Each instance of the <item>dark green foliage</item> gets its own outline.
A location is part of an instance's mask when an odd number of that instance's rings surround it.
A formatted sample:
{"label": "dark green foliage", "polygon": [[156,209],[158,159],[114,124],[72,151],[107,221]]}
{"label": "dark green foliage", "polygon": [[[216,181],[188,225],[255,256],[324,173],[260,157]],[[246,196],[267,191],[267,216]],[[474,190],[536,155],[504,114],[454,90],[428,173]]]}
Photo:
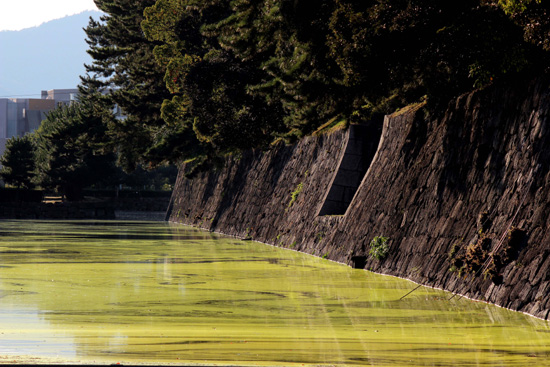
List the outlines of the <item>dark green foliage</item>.
{"label": "dark green foliage", "polygon": [[[259,70],[250,62],[238,58],[230,51],[222,48],[218,42],[214,32],[203,32],[203,29],[222,21],[230,14],[229,4],[224,1],[208,1],[204,2],[160,0],[145,12],[146,19],[142,24],[145,33],[151,41],[165,43],[155,48],[155,56],[158,63],[167,69],[164,78],[167,87],[173,95],[172,100],[165,100],[162,107],[162,116],[166,123],[180,140],[180,147],[177,156],[184,159],[199,155],[216,155],[265,145],[273,139],[273,134],[279,131],[281,116],[280,110],[266,103],[264,99],[248,93],[247,88],[259,79]],[[164,145],[172,138],[166,137],[150,152],[156,154],[167,150]]]}
{"label": "dark green foliage", "polygon": [[479,1],[442,2],[437,0],[371,1],[337,0],[338,6],[330,21],[332,32],[328,40],[332,54],[343,72],[342,83],[355,91],[355,102],[358,106],[362,101],[375,112],[379,110],[386,113],[399,106],[420,100],[423,96],[427,96],[429,102],[445,102],[452,97],[478,87],[482,87],[505,75],[521,72],[533,64],[534,51],[522,40],[522,31],[498,8],[483,4]]}
{"label": "dark green foliage", "polygon": [[30,189],[34,186],[32,180],[34,176],[35,164],[35,145],[30,135],[26,135],[22,137],[13,137],[7,141],[5,150],[3,155],[0,159],[2,166],[0,170],[0,175],[7,184],[20,188]]}
{"label": "dark green foliage", "polygon": [[[172,55],[163,61],[167,64],[178,62],[186,70],[183,76],[172,73],[164,79],[172,92],[188,92],[186,113],[199,118],[194,128],[202,142],[217,142],[218,148],[234,141],[230,135],[235,129],[227,126],[247,126],[248,119],[240,120],[241,115],[230,112],[259,101],[248,96],[263,99],[264,112],[279,111],[275,116],[282,116],[285,125],[276,124],[276,135],[302,135],[310,132],[331,118],[340,115],[357,122],[370,119],[374,114],[391,112],[397,108],[427,98],[431,106],[457,95],[526,70],[540,70],[542,53],[524,40],[525,29],[516,18],[532,12],[541,18],[543,2],[525,0],[526,7],[511,6],[512,1],[500,2],[500,7],[488,1],[470,0],[455,2],[443,2],[435,0],[366,1],[354,0],[263,0],[259,1],[239,0],[231,1],[229,9],[214,1],[204,3],[188,1],[192,5],[186,8],[178,1],[162,0],[157,2],[155,11],[149,10],[145,29],[156,41],[163,42],[162,55]],[[160,19],[161,10],[178,16],[169,18],[177,27],[156,26],[154,21]],[[204,90],[197,89],[192,83],[194,77],[205,85]],[[201,107],[199,100],[207,101],[215,113]],[[224,82],[233,80],[234,70],[242,85]],[[207,12],[213,4],[224,11]],[[217,17],[206,18],[204,14],[216,14]],[[236,142],[234,148],[243,148],[242,144]],[[272,126],[266,126],[265,131],[274,131]],[[239,70],[252,77],[244,78]],[[258,139],[245,139],[254,143]],[[173,57],[174,49],[179,56]]]}
{"label": "dark green foliage", "polygon": [[369,253],[370,257],[375,259],[379,261],[383,260],[388,254],[389,250],[388,239],[387,237],[379,236],[375,236],[371,241],[369,245],[370,246]]}
{"label": "dark green foliage", "polygon": [[177,173],[177,168],[172,165],[164,165],[152,170],[146,170],[140,167],[131,173],[122,176],[120,182],[124,187],[131,188],[135,190],[143,191],[144,189],[151,190],[165,190],[170,191],[176,179]]}
{"label": "dark green foliage", "polygon": [[38,203],[42,201],[44,193],[42,190],[34,189],[7,188],[6,188],[0,188],[0,203],[26,202]]}
{"label": "dark green foliage", "polygon": [[[99,21],[91,21],[86,31],[93,61],[83,82],[85,89],[112,93],[90,93],[108,130],[103,148],[116,152],[120,164],[130,171],[140,163],[149,166],[195,158],[196,169],[208,166],[225,154],[250,148],[268,146],[275,138],[284,137],[289,140],[308,134],[331,119],[365,122],[409,104],[426,100],[428,112],[460,94],[498,82],[509,82],[528,73],[540,73],[550,65],[550,25],[547,0],[475,0],[453,1],[427,0],[149,0],[96,0],[97,6],[107,14]],[[117,103],[128,118],[116,120],[109,111]]]}
{"label": "dark green foliage", "polygon": [[35,133],[37,145],[37,176],[39,184],[44,188],[51,189],[65,195],[68,200],[76,200],[81,199],[81,192],[83,188],[100,182],[111,177],[117,173],[114,164],[114,156],[110,153],[103,153],[97,143],[99,137],[104,136],[105,132],[101,118],[96,116],[91,105],[82,103],[56,109],[49,113],[39,128]]}
{"label": "dark green foliage", "polygon": [[89,52],[93,59],[92,65],[87,65],[88,75],[82,78],[83,86],[104,92],[94,94],[91,98],[104,107],[104,112],[108,112],[117,104],[121,109],[127,118],[117,119],[104,113],[103,118],[107,128],[107,142],[111,150],[116,152],[119,164],[128,171],[135,169],[139,163],[149,164],[148,149],[157,143],[157,132],[165,124],[161,117],[161,104],[169,95],[163,81],[164,69],[156,63],[153,54],[154,44],[145,38],[141,29],[144,8],[154,4],[155,0],[96,0],[96,4],[105,14],[99,22],[91,19],[88,26],[85,30],[88,38]]}
{"label": "dark green foliage", "polygon": [[336,63],[329,58],[326,40],[329,31],[328,20],[334,6],[333,1],[303,1],[275,0],[254,1],[242,0],[232,2],[233,15],[217,25],[216,31],[221,45],[259,70],[259,78],[249,85],[249,93],[262,97],[270,106],[278,106],[283,109],[286,133],[290,132],[299,136],[310,132],[330,118],[340,113],[341,103],[346,97],[346,90],[337,83],[334,76],[340,75]]}
{"label": "dark green foliage", "polygon": [[247,84],[254,72],[243,63],[224,51],[210,52],[201,63],[194,67],[186,79],[186,90],[190,98],[190,111],[194,117],[193,129],[201,142],[208,144],[218,152],[231,152],[264,145],[273,140],[272,133],[277,132],[280,124],[280,117],[259,98],[246,93]]}
{"label": "dark green foliage", "polygon": [[546,51],[550,51],[550,3],[545,0],[500,0],[491,2],[499,5],[510,17],[514,22],[523,28],[525,40]]}

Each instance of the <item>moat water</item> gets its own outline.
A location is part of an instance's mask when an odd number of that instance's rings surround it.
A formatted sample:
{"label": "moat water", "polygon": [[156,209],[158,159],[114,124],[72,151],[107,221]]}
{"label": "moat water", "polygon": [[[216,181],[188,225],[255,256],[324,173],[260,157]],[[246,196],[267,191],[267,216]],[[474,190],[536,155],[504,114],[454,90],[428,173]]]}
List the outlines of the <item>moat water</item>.
{"label": "moat water", "polygon": [[148,364],[271,366],[332,366],[345,365],[392,366],[503,366],[550,365],[550,328],[547,322],[486,304],[458,298],[439,290],[420,288],[402,300],[399,299],[417,286],[413,283],[354,269],[322,259],[249,241],[242,241],[183,226],[159,222],[83,221],[2,221],[0,225],[0,363],[43,363]]}

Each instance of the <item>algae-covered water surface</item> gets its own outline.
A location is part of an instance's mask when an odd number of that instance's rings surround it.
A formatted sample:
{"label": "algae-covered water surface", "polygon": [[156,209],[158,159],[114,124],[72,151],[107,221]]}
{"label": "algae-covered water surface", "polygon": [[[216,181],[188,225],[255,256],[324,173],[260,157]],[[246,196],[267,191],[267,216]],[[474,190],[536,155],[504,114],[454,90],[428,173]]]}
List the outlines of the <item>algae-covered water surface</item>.
{"label": "algae-covered water surface", "polygon": [[54,361],[77,363],[112,364],[165,363],[187,365],[268,365],[272,366],[345,365],[406,366],[501,366],[550,365],[550,329],[547,322],[485,304],[457,298],[439,290],[420,288],[402,300],[402,296],[417,286],[413,283],[354,269],[322,259],[257,243],[225,237],[183,226],[157,222],[27,221],[5,221],[0,223],[0,362],[44,363]]}

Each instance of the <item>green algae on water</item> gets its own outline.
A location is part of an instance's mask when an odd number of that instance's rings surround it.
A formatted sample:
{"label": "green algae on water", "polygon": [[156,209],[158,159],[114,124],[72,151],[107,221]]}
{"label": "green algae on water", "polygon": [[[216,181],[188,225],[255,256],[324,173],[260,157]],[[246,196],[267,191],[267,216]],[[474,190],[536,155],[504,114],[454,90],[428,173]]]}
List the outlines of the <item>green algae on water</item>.
{"label": "green algae on water", "polygon": [[218,365],[322,366],[347,365],[404,366],[499,366],[550,365],[550,329],[546,322],[479,302],[452,299],[445,292],[422,287],[403,300],[398,299],[416,286],[412,283],[351,268],[302,254],[249,241],[245,242],[182,226],[151,222],[35,221],[3,221],[0,225],[0,362],[14,360],[36,362],[52,360],[86,363],[155,363]]}

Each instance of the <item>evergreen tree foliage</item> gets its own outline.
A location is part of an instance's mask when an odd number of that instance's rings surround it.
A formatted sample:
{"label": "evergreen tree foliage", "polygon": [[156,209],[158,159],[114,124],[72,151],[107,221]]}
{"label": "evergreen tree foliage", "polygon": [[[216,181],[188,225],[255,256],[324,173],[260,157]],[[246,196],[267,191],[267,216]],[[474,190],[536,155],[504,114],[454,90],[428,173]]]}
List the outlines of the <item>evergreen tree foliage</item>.
{"label": "evergreen tree foliage", "polygon": [[40,186],[47,189],[52,189],[66,196],[67,200],[76,200],[81,199],[81,193],[83,188],[100,182],[116,175],[115,159],[112,153],[103,153],[97,143],[105,133],[105,127],[100,116],[94,113],[93,106],[88,103],[81,103],[57,108],[49,113],[38,130],[34,132],[37,148],[36,162],[37,168],[37,179]]}
{"label": "evergreen tree foliage", "polygon": [[29,189],[34,187],[32,180],[34,176],[35,164],[35,145],[30,135],[26,135],[22,137],[14,137],[7,140],[5,150],[3,155],[0,159],[2,166],[0,170],[0,176],[7,184],[12,185],[18,188],[24,188]]}
{"label": "evergreen tree foliage", "polygon": [[[166,69],[164,80],[168,89],[172,94],[172,99],[164,101],[161,111],[167,126],[172,127],[180,133],[179,137],[187,149],[187,154],[182,151],[184,158],[202,154],[211,157],[226,153],[264,145],[270,142],[275,134],[281,130],[281,115],[279,106],[266,103],[264,98],[248,93],[247,88],[258,80],[260,72],[254,64],[238,58],[230,51],[220,47],[216,34],[205,30],[222,21],[232,12],[227,1],[160,0],[145,12],[146,19],[142,24],[145,34],[151,41],[164,43],[155,48],[155,56],[158,63]],[[193,138],[199,139],[194,145]]]}
{"label": "evergreen tree foliage", "polygon": [[546,0],[499,0],[491,2],[494,6],[495,2],[507,13],[514,22],[523,28],[525,40],[546,51],[550,51],[550,3]]}
{"label": "evergreen tree foliage", "polygon": [[[193,124],[200,140],[226,145],[229,131],[221,121],[231,121],[242,127],[229,107],[220,114],[198,109],[197,96],[204,96],[213,110],[235,105],[218,94],[190,88],[195,77],[209,89],[220,91],[225,76],[231,81],[231,73],[217,71],[229,67],[231,71],[246,66],[243,70],[254,77],[237,79],[243,81],[246,94],[230,93],[247,106],[246,96],[252,96],[281,115],[284,122],[275,135],[287,134],[300,136],[309,133],[331,118],[340,115],[354,121],[368,120],[378,113],[388,113],[401,106],[427,98],[433,104],[444,102],[454,96],[528,70],[542,70],[544,42],[529,42],[528,24],[536,24],[543,30],[541,17],[546,14],[542,0],[467,0],[459,2],[443,2],[435,0],[371,0],[232,0],[228,10],[215,1],[203,2],[175,0],[159,0],[147,13],[144,29],[149,38],[163,44],[156,49],[161,65],[168,65],[165,81],[173,93],[182,93],[186,98],[178,97],[179,110],[192,117],[205,116]],[[215,13],[217,18],[205,18],[206,10],[214,4],[223,10]],[[202,65],[209,59],[221,64],[211,69]],[[538,14],[537,21],[525,22],[528,13],[532,20]],[[177,108],[170,108],[172,121]],[[216,87],[208,78],[215,75]],[[543,33],[539,38],[548,40],[548,34]]]}
{"label": "evergreen tree foliage", "polygon": [[367,106],[386,113],[397,107],[419,100],[426,95],[431,102],[446,101],[452,97],[473,89],[482,87],[507,74],[518,73],[533,65],[535,51],[523,41],[522,32],[503,12],[494,6],[482,5],[479,1],[441,2],[436,0],[380,1],[366,2],[354,0],[337,0],[338,6],[330,21],[332,32],[329,38],[331,53],[343,72],[343,84],[356,90],[355,96]]}
{"label": "evergreen tree foliage", "polygon": [[156,144],[167,133],[160,111],[161,104],[168,94],[163,81],[164,69],[154,61],[153,52],[155,44],[145,38],[140,26],[145,8],[154,4],[155,0],[95,0],[96,6],[106,14],[98,21],[91,19],[88,26],[85,30],[89,47],[88,52],[94,61],[86,67],[87,75],[82,77],[82,86],[101,91],[94,96],[98,104],[103,105],[106,111],[118,105],[127,118],[119,119],[103,114],[107,128],[107,140],[112,150],[117,153],[119,164],[128,171],[135,169],[138,164],[149,164],[148,150]]}
{"label": "evergreen tree foliage", "polygon": [[[210,162],[224,154],[254,147],[265,147],[277,137],[299,137],[310,133],[329,120],[338,117],[353,122],[365,122],[411,103],[427,100],[429,110],[457,95],[498,82],[508,82],[549,68],[550,34],[547,0],[467,0],[455,2],[432,0],[149,0],[96,0],[97,6],[107,14],[98,21],[91,20],[86,30],[93,60],[83,81],[86,98],[95,101],[97,111],[107,128],[107,137],[100,147],[116,151],[120,164],[130,169],[141,163],[152,165],[195,158],[197,162]],[[110,111],[115,103],[127,114],[127,119],[114,119]]]}
{"label": "evergreen tree foliage", "polygon": [[330,118],[338,114],[347,95],[347,90],[334,80],[340,74],[337,65],[329,56],[326,41],[329,32],[328,21],[335,4],[329,0],[314,1],[300,0],[266,0],[260,1],[238,0],[232,2],[233,13],[214,28],[214,33],[218,35],[219,42],[224,49],[230,50],[243,60],[249,60],[261,73],[259,79],[248,87],[253,95],[262,96],[268,103],[280,105],[284,112],[284,121],[288,132],[300,136],[310,132]]}

